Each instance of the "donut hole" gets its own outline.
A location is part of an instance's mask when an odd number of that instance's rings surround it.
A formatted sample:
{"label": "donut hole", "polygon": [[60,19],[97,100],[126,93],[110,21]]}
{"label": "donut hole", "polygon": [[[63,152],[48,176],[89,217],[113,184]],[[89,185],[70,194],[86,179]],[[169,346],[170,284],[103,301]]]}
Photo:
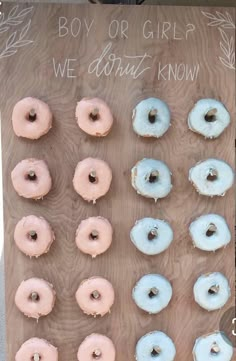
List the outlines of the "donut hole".
{"label": "donut hole", "polygon": [[27,120],[31,122],[32,122],[36,121],[37,117],[36,111],[33,109],[32,108],[28,114],[27,119]]}
{"label": "donut hole", "polygon": [[157,238],[158,235],[157,230],[156,228],[152,229],[148,234],[148,240],[151,241]]}
{"label": "donut hole", "polygon": [[102,355],[102,353],[99,349],[95,349],[97,350],[94,350],[92,354],[92,358],[96,360],[100,359]]}
{"label": "donut hole", "polygon": [[218,285],[215,285],[211,286],[208,290],[208,294],[212,296],[217,295],[219,291],[219,286]]}
{"label": "donut hole", "polygon": [[156,109],[152,109],[148,114],[148,119],[151,124],[154,124],[156,122],[157,118],[157,111]]}
{"label": "donut hole", "polygon": [[40,354],[36,353],[31,357],[31,361],[38,361],[42,360],[42,358]]}
{"label": "donut hole", "polygon": [[214,169],[210,169],[208,174],[207,176],[207,180],[211,182],[213,182],[217,180],[218,178],[218,172]]}
{"label": "donut hole", "polygon": [[148,295],[150,299],[151,297],[151,299],[157,296],[159,292],[157,288],[156,287],[152,287],[149,292]]}
{"label": "donut hole", "polygon": [[93,240],[97,240],[99,238],[99,234],[98,231],[94,230],[90,233],[89,238],[89,239],[93,241]]}
{"label": "donut hole", "polygon": [[37,232],[36,232],[32,230],[32,231],[29,232],[28,235],[29,240],[34,241],[36,241],[38,237]]}
{"label": "donut hole", "polygon": [[156,183],[158,181],[159,177],[159,172],[156,170],[155,170],[151,172],[148,177],[148,182],[151,183]]}
{"label": "donut hole", "polygon": [[90,173],[88,177],[90,183],[94,184],[98,183],[98,180],[95,172],[94,171]]}
{"label": "donut hole", "polygon": [[210,110],[205,114],[205,121],[210,123],[216,121],[216,115],[217,109],[215,108]]}
{"label": "donut hole", "polygon": [[220,349],[216,342],[214,342],[211,348],[210,353],[213,355],[218,355],[220,353]]}
{"label": "donut hole", "polygon": [[99,111],[96,107],[92,112],[89,113],[89,119],[94,122],[100,119]]}
{"label": "donut hole", "polygon": [[207,237],[211,237],[215,234],[217,229],[215,225],[214,224],[210,224],[208,230],[207,228],[206,235]]}
{"label": "donut hole", "polygon": [[96,290],[95,290],[91,293],[90,298],[93,300],[99,300],[101,298],[101,294]]}
{"label": "donut hole", "polygon": [[33,171],[29,171],[27,175],[26,176],[26,180],[32,181],[36,181],[37,180],[37,176],[35,172]]}
{"label": "donut hole", "polygon": [[158,346],[155,347],[154,346],[151,352],[151,356],[154,357],[158,357],[160,355],[161,351],[160,347]]}
{"label": "donut hole", "polygon": [[29,297],[30,301],[35,302],[39,302],[40,301],[40,297],[38,293],[36,292],[32,292]]}

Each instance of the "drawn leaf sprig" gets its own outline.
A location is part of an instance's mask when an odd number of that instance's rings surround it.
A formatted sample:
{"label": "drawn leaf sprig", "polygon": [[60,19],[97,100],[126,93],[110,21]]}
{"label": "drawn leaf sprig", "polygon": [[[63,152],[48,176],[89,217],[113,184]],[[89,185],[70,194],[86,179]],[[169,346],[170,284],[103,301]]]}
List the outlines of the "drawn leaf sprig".
{"label": "drawn leaf sprig", "polygon": [[[0,52],[0,59],[8,57],[15,54],[18,50],[20,48],[33,42],[32,40],[25,39],[28,32],[31,24],[31,20],[29,20],[25,26],[21,29],[13,31],[10,35],[6,41],[5,46]],[[4,33],[9,30],[13,26],[21,25],[24,21],[26,16],[33,10],[33,6],[24,9],[19,11],[19,5],[15,5],[9,12],[6,17],[4,13],[0,14],[0,34]]]}
{"label": "drawn leaf sprig", "polygon": [[225,14],[221,13],[222,12],[216,11],[215,14],[214,14],[207,12],[202,11],[202,14],[210,20],[207,25],[209,26],[213,26],[217,27],[221,35],[220,48],[223,54],[223,56],[219,56],[219,59],[224,66],[230,69],[235,70],[235,46],[234,37],[232,36],[227,35],[226,31],[224,30],[229,29],[234,29],[236,28],[235,23],[231,15],[226,11]]}
{"label": "drawn leaf sprig", "polygon": [[[3,58],[5,58],[15,54],[18,50],[18,48],[29,44],[33,42],[32,40],[24,39],[28,32],[31,24],[31,20],[29,20],[27,24],[21,29],[20,34],[18,31],[13,32],[9,37],[6,42],[5,48],[0,52],[0,59]],[[18,32],[19,33],[19,37],[18,34]]]}
{"label": "drawn leaf sprig", "polygon": [[213,14],[206,12],[202,11],[202,14],[210,20],[207,25],[210,26],[221,26],[222,28],[229,29],[235,29],[235,24],[231,16],[228,12],[225,12],[225,14],[221,13],[222,12],[217,11]]}
{"label": "drawn leaf sprig", "polygon": [[5,19],[5,15],[3,12],[0,16],[0,34],[9,30],[10,26],[14,26],[19,25],[24,21],[25,16],[29,14],[32,11],[33,7],[29,7],[18,12],[19,6],[17,5],[15,6],[14,6],[8,14],[6,18]]}
{"label": "drawn leaf sprig", "polygon": [[229,37],[227,35],[223,29],[219,28],[219,30],[221,34],[222,40],[220,43],[220,47],[225,57],[224,58],[220,56],[219,57],[221,63],[230,69],[235,69],[235,57],[234,44],[234,40],[233,36]]}

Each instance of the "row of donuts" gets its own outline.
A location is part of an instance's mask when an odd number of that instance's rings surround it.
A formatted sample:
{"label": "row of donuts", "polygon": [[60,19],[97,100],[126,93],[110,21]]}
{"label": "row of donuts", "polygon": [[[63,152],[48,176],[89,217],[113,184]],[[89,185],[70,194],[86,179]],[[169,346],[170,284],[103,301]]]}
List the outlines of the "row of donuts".
{"label": "row of donuts", "polygon": [[[52,310],[55,304],[56,297],[56,293],[52,284],[42,279],[33,277],[21,282],[15,294],[15,303],[18,309],[27,317],[38,319],[42,316],[48,315]],[[136,305],[144,311],[150,314],[157,314],[167,307],[172,298],[173,294],[171,283],[163,276],[159,274],[146,274],[139,279],[132,291],[132,297]],[[102,316],[110,312],[115,299],[115,293],[112,284],[105,278],[94,276],[82,281],[77,290],[75,296],[77,302],[81,310],[87,315]],[[193,289],[194,299],[197,304],[207,311],[214,311],[223,307],[227,302],[231,296],[231,292],[228,280],[221,272],[212,272],[200,276],[195,283]]]}
{"label": "row of donuts", "polygon": [[[167,165],[162,161],[154,159],[144,158],[135,165],[131,170],[131,182],[134,189],[141,195],[148,198],[158,199],[166,197],[170,192],[172,188],[171,177],[171,173]],[[199,162],[189,170],[189,180],[200,194],[211,197],[216,196],[223,196],[228,189],[232,187],[234,180],[234,172],[230,165],[222,160],[213,158]],[[112,171],[108,164],[103,160],[92,158],[87,158],[77,163],[73,179],[73,185],[76,192],[85,200],[95,203],[97,199],[105,195],[108,191],[110,187],[112,179]],[[26,198],[40,199],[44,197],[50,190],[52,186],[52,179],[47,165],[45,161],[32,158],[22,160],[16,165],[11,174],[12,183],[14,188],[19,195]]]}
{"label": "row of donuts", "polygon": [[[29,97],[20,100],[14,107],[12,117],[13,128],[16,135],[22,137],[33,139],[37,139],[48,132],[52,125],[53,115],[48,105],[41,100]],[[215,99],[200,99],[193,107],[188,116],[188,125],[189,129],[200,134],[209,139],[217,138],[230,123],[230,116],[225,106],[219,101]],[[171,123],[171,115],[168,105],[162,100],[152,97],[143,100],[134,108],[132,117],[134,130],[139,136],[159,138],[166,133]],[[75,114],[78,125],[82,131],[92,136],[103,137],[107,135],[110,131],[114,120],[111,110],[103,100],[98,98],[84,98],[77,103]]]}
{"label": "row of donuts", "polygon": [[[15,302],[18,309],[28,317],[39,319],[40,316],[45,316],[51,312],[55,303],[56,294],[52,285],[44,280],[36,278],[32,278],[22,282],[17,291],[15,297]],[[150,274],[142,277],[136,284],[132,292],[135,303],[143,310],[151,314],[157,314],[168,305],[172,296],[172,288],[170,283],[164,276],[157,274]],[[114,289],[110,282],[103,278],[99,277],[93,277],[86,280],[82,281],[76,293],[76,299],[78,304],[85,314],[95,316],[99,315],[103,316],[110,312],[114,299]],[[227,279],[221,273],[212,273],[200,277],[194,285],[194,291],[195,301],[202,307],[210,311],[212,311],[223,306],[227,301],[230,295],[230,291]],[[157,331],[146,335],[137,343],[136,350],[136,357],[137,361],[143,361],[152,356],[161,354],[163,360],[169,361],[173,361],[176,353],[174,344],[170,338],[162,332]],[[219,331],[210,335],[204,336],[196,341],[194,348],[194,360],[199,361],[205,361],[209,355],[216,355],[220,361],[221,354],[227,357],[223,361],[231,361],[233,347],[224,335],[223,340]],[[102,335],[97,337],[92,335],[81,344],[78,353],[78,360],[81,361],[95,358],[100,355],[102,359],[107,360],[115,359],[115,354],[114,347],[107,337]],[[47,347],[48,343],[42,339],[39,343],[35,337],[25,342],[16,355],[16,361],[21,360],[23,354],[25,360],[31,360],[38,361],[38,354],[43,360],[51,359],[52,355],[57,361],[57,351],[53,346]]]}
{"label": "row of donuts", "polygon": [[[174,361],[176,353],[175,345],[171,338],[168,335],[161,331],[158,330],[147,333],[139,339],[136,345],[135,357],[137,361],[149,361],[153,360],[153,357],[160,357],[160,361]],[[217,358],[220,361],[230,361],[233,355],[233,346],[224,333],[219,331],[216,331],[200,337],[195,341],[193,349],[193,355],[194,361],[204,361]],[[100,334],[91,334],[84,339],[78,348],[77,357],[78,361],[90,360],[115,361],[116,352],[115,347],[111,339],[104,335]],[[15,361],[20,361],[25,360],[34,361],[43,360],[58,361],[58,352],[57,348],[44,339],[35,338],[31,338],[22,345],[16,354]]]}
{"label": "row of donuts", "polygon": [[[21,252],[30,257],[38,257],[48,252],[55,238],[54,232],[51,226],[45,218],[32,215],[21,218],[16,225],[14,232],[14,239],[15,243]],[[174,236],[173,230],[168,222],[160,219],[147,217],[136,221],[130,232],[130,239],[137,249],[144,254],[149,255],[156,255],[161,253],[167,249],[172,243]],[[218,214],[206,214],[199,217],[192,222],[189,227],[189,231],[194,247],[204,251],[215,251],[228,245],[231,240],[231,232],[224,218]],[[113,229],[109,220],[100,216],[95,217],[90,217],[81,221],[76,231],[75,242],[79,250],[84,253],[90,255],[94,258],[108,250],[112,243]]]}

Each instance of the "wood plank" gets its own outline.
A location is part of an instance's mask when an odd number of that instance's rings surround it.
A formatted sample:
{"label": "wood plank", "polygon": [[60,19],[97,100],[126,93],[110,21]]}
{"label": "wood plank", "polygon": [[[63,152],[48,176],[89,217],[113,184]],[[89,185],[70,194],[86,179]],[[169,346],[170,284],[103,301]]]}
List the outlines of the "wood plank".
{"label": "wood plank", "polygon": [[[219,60],[221,35],[217,28],[207,26],[208,19],[200,12],[204,8],[185,7],[163,7],[149,6],[141,7],[34,4],[32,11],[17,28],[19,32],[31,17],[32,21],[26,38],[35,42],[19,49],[17,54],[0,60],[0,77],[2,125],[5,240],[6,301],[7,311],[7,360],[12,360],[23,341],[34,336],[43,337],[59,347],[59,360],[75,360],[78,346],[85,336],[93,332],[104,333],[113,339],[117,350],[117,361],[133,360],[135,343],[143,334],[156,329],[164,330],[174,341],[177,349],[176,361],[190,360],[194,339],[200,335],[217,329],[222,315],[234,303],[233,296],[226,307],[219,311],[210,313],[200,309],[193,300],[192,286],[200,274],[213,271],[221,271],[227,276],[233,289],[235,276],[234,269],[234,245],[210,255],[194,249],[189,238],[188,225],[195,217],[208,212],[218,212],[225,216],[234,235],[234,193],[232,188],[223,198],[208,199],[198,195],[188,181],[188,169],[198,161],[210,157],[220,157],[234,166],[234,122],[218,140],[207,141],[188,130],[186,121],[189,110],[198,99],[204,97],[214,97],[223,101],[235,119],[235,72],[225,67]],[[47,135],[34,142],[18,138],[14,135],[11,124],[11,112],[16,101],[26,96],[34,96],[48,102],[54,114],[53,128]],[[173,172],[173,190],[168,197],[156,203],[138,196],[132,188],[130,181],[130,169],[142,157],[152,157],[165,161]],[[77,162],[88,156],[103,158],[111,165],[113,173],[112,186],[108,194],[94,205],[85,202],[73,191],[72,178]],[[37,157],[47,160],[53,179],[53,190],[41,201],[36,202],[19,198],[13,189],[10,179],[11,171],[20,160],[28,157]],[[27,258],[15,247],[13,239],[14,226],[19,219],[27,214],[43,215],[52,225],[56,234],[56,240],[48,254],[36,260]],[[57,302],[52,313],[36,322],[21,315],[14,305],[14,294],[21,281],[32,276],[42,277],[53,283],[57,292]],[[163,138],[156,140],[139,138],[132,130],[131,117],[133,107],[142,99],[149,96],[159,97],[167,102],[172,112],[172,126]],[[129,238],[130,229],[136,220],[146,216],[168,219],[174,230],[174,242],[165,253],[152,257],[144,256],[135,249]],[[79,284],[83,279],[94,275],[103,276],[110,280],[115,287],[116,299],[111,315],[94,319],[83,314],[76,303],[74,295]],[[163,273],[173,284],[173,298],[168,307],[158,315],[147,315],[136,307],[131,297],[131,291],[136,281],[145,273]],[[115,116],[115,123],[110,135],[103,139],[94,139],[83,134],[79,129],[74,118],[76,102],[84,96],[99,96],[109,104]],[[102,215],[110,220],[114,228],[114,238],[112,246],[108,252],[93,260],[78,251],[74,241],[76,229],[80,221],[92,215]],[[89,65],[111,41],[111,53],[122,58],[122,64],[137,64],[138,60],[125,58],[124,55],[138,56],[146,54],[151,57],[145,59],[139,69],[151,67],[135,79],[131,75],[122,76],[116,75],[116,63],[109,77],[103,74],[98,78],[94,73],[88,74]],[[164,80],[167,76],[166,70],[158,77],[158,68],[168,64],[187,64],[191,67],[199,65],[198,76],[193,80]],[[76,36],[70,35],[58,38],[58,17],[65,17],[70,21],[75,17],[81,18],[81,32]],[[77,59],[73,63],[75,78],[54,77],[53,58],[57,61],[62,61],[66,58]],[[111,20],[125,21],[129,23],[128,37],[121,38],[119,34],[111,40],[108,31]],[[165,21],[172,25],[167,35],[159,39],[158,34]],[[2,50],[13,29],[0,36],[0,45]],[[154,39],[145,32],[146,40],[142,34],[142,27],[148,19],[147,29],[154,32]],[[226,8],[205,8],[207,12],[214,13],[218,10],[225,14]],[[13,5],[4,3],[3,10],[7,15]],[[196,30],[188,33],[186,41],[186,31],[192,27],[187,24],[195,24]],[[88,37],[86,31],[85,18],[87,26],[94,20]],[[224,29],[228,37],[233,36],[231,29]],[[176,26],[176,36],[184,40],[173,39]],[[234,10],[230,8],[229,13],[234,17]],[[20,10],[28,5],[20,5]]]}

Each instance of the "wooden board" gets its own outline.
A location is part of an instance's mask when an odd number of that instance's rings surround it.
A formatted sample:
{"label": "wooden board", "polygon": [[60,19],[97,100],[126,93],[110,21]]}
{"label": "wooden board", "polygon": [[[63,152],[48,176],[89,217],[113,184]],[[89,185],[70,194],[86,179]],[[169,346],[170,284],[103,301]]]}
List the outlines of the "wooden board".
{"label": "wooden board", "polygon": [[[156,329],[164,331],[174,340],[177,350],[176,361],[192,360],[191,352],[196,337],[219,328],[220,317],[234,302],[234,296],[221,311],[209,313],[201,309],[194,303],[192,290],[194,282],[200,274],[213,271],[223,272],[228,278],[233,291],[234,283],[234,242],[225,249],[210,255],[193,248],[188,232],[189,223],[196,217],[206,212],[218,212],[226,217],[233,235],[234,231],[234,193],[232,188],[224,197],[209,199],[198,195],[188,181],[188,169],[198,161],[210,157],[219,157],[234,165],[235,73],[233,69],[233,57],[223,54],[221,43],[231,51],[234,42],[232,29],[225,28],[223,33],[218,30],[219,26],[207,26],[211,19],[206,17],[202,11],[210,13],[209,17],[217,16],[216,11],[234,17],[234,9],[142,6],[137,7],[113,6],[45,5],[34,5],[21,24],[13,26],[1,35],[0,78],[2,125],[4,190],[5,252],[7,330],[7,360],[13,360],[17,350],[24,341],[33,336],[43,337],[59,347],[59,361],[76,360],[77,349],[83,338],[93,332],[104,333],[113,339],[117,350],[117,361],[133,360],[136,341],[146,333]],[[35,96],[47,102],[53,111],[54,121],[52,130],[38,141],[19,139],[14,135],[11,124],[11,114],[14,103],[26,96]],[[130,170],[135,163],[144,157],[152,157],[165,161],[173,172],[173,190],[168,197],[156,203],[138,196],[132,188],[130,181]],[[53,179],[53,188],[45,199],[35,202],[18,197],[14,191],[10,179],[10,172],[18,162],[26,157],[37,157],[47,160]],[[113,180],[109,193],[94,205],[85,202],[73,191],[72,180],[77,161],[89,156],[102,158],[112,166]],[[189,111],[197,100],[205,97],[219,98],[226,105],[232,116],[232,124],[218,140],[207,141],[188,130],[186,120]],[[56,234],[56,240],[48,254],[37,259],[29,259],[19,252],[13,241],[14,228],[19,218],[29,214],[42,215],[51,222]],[[52,313],[36,322],[23,316],[14,306],[14,294],[21,281],[32,276],[42,277],[53,283],[57,292],[57,301]],[[158,140],[140,138],[132,131],[131,116],[133,107],[142,99],[149,96],[159,97],[168,103],[172,114],[172,125],[167,134]],[[156,217],[168,220],[174,229],[174,241],[170,248],[162,254],[152,257],[145,256],[136,250],[129,238],[129,232],[135,221],[146,216]],[[116,299],[110,315],[94,319],[83,314],[75,302],[75,292],[81,280],[94,275],[103,276],[110,280],[115,287]],[[87,136],[79,130],[74,117],[76,102],[84,96],[99,96],[108,102],[115,116],[115,123],[110,135],[103,139],[95,139]],[[161,273],[169,279],[173,286],[173,298],[167,308],[157,315],[148,315],[137,308],[131,298],[131,291],[136,281],[145,273]],[[93,215],[100,215],[109,218],[114,228],[113,244],[107,253],[93,260],[78,251],[74,241],[76,228],[81,220]],[[58,31],[59,17],[65,17],[68,25],[75,16],[81,20],[81,27],[79,32],[79,20],[73,20],[73,34],[64,35],[65,28],[61,28],[61,38]],[[70,60],[68,65],[76,70],[68,70],[67,77],[55,76],[54,66],[68,58],[77,60]],[[30,18],[31,22],[21,39],[34,41],[17,48],[12,46]],[[111,47],[95,72],[95,62],[107,45]],[[116,68],[119,66],[135,65],[132,73],[121,74]],[[2,9],[6,17],[14,6],[4,2]],[[115,34],[115,24],[123,24],[123,38],[119,31]],[[8,50],[5,48],[7,40],[16,29],[18,34],[8,42]],[[19,5],[15,14],[29,6]],[[193,80],[187,74],[190,69],[194,72]],[[114,62],[113,69],[111,62],[114,57],[121,58]],[[18,50],[15,54],[9,54],[9,50]],[[175,75],[175,66],[181,70]],[[102,69],[108,60],[104,73]],[[89,34],[85,31],[91,26]],[[144,35],[142,30],[145,22]]]}

